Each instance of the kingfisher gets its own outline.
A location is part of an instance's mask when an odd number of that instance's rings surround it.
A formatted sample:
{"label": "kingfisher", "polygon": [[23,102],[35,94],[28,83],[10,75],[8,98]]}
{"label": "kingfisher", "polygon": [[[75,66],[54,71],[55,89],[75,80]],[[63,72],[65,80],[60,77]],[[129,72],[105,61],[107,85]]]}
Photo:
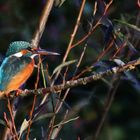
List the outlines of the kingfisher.
{"label": "kingfisher", "polygon": [[30,43],[25,41],[15,41],[10,44],[8,49],[6,53],[6,57],[2,63],[0,67],[0,96],[7,95],[11,92],[14,91],[18,90],[27,80],[31,75],[34,69],[35,62],[34,61],[35,56],[40,55],[59,55],[58,53],[52,52],[47,51],[39,48],[32,48]]}

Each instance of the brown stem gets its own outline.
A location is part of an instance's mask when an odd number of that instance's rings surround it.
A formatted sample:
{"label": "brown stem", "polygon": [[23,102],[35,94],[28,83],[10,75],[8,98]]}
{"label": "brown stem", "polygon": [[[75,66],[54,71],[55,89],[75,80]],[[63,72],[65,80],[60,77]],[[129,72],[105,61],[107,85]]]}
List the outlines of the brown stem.
{"label": "brown stem", "polygon": [[38,29],[36,31],[33,39],[32,40],[32,44],[31,42],[32,46],[33,47],[38,47],[39,42],[42,36],[43,32],[45,28],[46,23],[48,19],[50,12],[53,6],[54,0],[47,0],[46,4],[45,5],[44,10],[40,19],[39,26],[38,24]]}
{"label": "brown stem", "polygon": [[[53,136],[52,134],[50,138],[52,139],[56,139],[56,138],[58,135],[64,124],[63,123],[58,126],[54,128],[53,127],[53,131],[55,131],[54,135],[52,131]],[[69,111],[67,109],[64,116],[64,117],[62,121],[62,122],[66,122],[65,121],[68,115]]]}
{"label": "brown stem", "polygon": [[17,131],[16,130],[15,122],[14,119],[12,106],[14,106],[10,103],[10,99],[8,97],[8,102],[7,106],[10,114],[11,120],[12,129],[15,137],[15,140],[19,140]]}
{"label": "brown stem", "polygon": [[30,113],[30,118],[27,132],[26,139],[27,140],[29,139],[30,131],[31,126],[32,122],[32,116],[34,111],[36,100],[36,96],[38,95],[34,95],[34,97],[32,107]]}
{"label": "brown stem", "polygon": [[[28,130],[27,131],[26,140],[30,139],[29,138],[30,130],[32,122],[32,118],[35,106],[37,97],[36,96],[38,95],[34,95],[34,97],[32,107],[30,112],[30,116]],[[39,80],[39,76],[40,70],[41,59],[39,59],[38,68],[37,78],[35,84],[35,90],[37,90]]]}
{"label": "brown stem", "polygon": [[[81,5],[77,20],[72,34],[71,35],[71,36],[67,49],[63,58],[62,64],[63,63],[66,61],[66,60],[71,49],[71,47],[73,43],[74,39],[79,27],[81,18],[82,16],[83,11],[86,1],[87,0],[83,0],[82,4]],[[59,75],[61,71],[61,68],[57,73],[53,81],[52,82],[52,86]]]}
{"label": "brown stem", "polygon": [[71,48],[71,46],[74,40],[76,34],[78,30],[79,24],[80,26],[80,21],[83,11],[86,1],[87,0],[83,0],[80,10],[76,23],[76,24],[74,28],[72,35],[71,33],[71,38],[67,49],[63,59],[63,62],[65,62],[69,53],[69,52]]}
{"label": "brown stem", "polygon": [[110,0],[110,1],[106,6],[102,16],[101,15],[101,19],[100,17],[99,19],[89,32],[77,42],[70,47],[72,48],[76,47],[76,46],[81,44],[83,42],[93,33],[100,23],[100,21],[101,21],[103,16],[106,14],[113,1],[114,0]]}
{"label": "brown stem", "polygon": [[1,140],[7,140],[7,138],[11,135],[13,138],[14,136],[14,135],[12,127],[9,120],[8,121],[7,115],[4,111],[4,119],[6,123],[6,126],[4,130],[2,135]]}
{"label": "brown stem", "polygon": [[[65,93],[61,101],[58,100],[57,104],[56,102],[55,110],[55,114],[57,114],[61,108],[70,90],[70,88],[68,88]],[[78,69],[82,61],[83,57],[84,56],[87,45],[86,43],[79,59],[79,61],[76,66],[75,72],[74,72],[72,80],[75,80],[73,79],[74,77],[74,76]],[[49,140],[50,136],[52,135],[53,131],[55,131],[53,126],[54,125],[54,121],[53,121],[53,125],[52,124],[51,127],[51,131],[50,131],[48,140]],[[59,133],[61,128],[62,128],[62,126],[58,129],[57,130],[57,136],[58,134]],[[54,116],[52,120],[54,120],[55,120],[55,116]],[[59,97],[61,93],[62,92],[60,92]],[[67,72],[68,69],[66,69]],[[66,71],[65,73],[66,76]]]}
{"label": "brown stem", "polygon": [[[114,67],[105,71],[96,73],[90,76],[82,78],[76,79],[78,80],[73,80],[67,81],[64,83],[59,85],[55,85],[51,87],[36,89],[38,90],[27,90],[20,92],[22,93],[17,96],[25,97],[23,96],[28,96],[28,94],[32,94],[31,93],[36,95],[40,95],[54,92],[57,93],[61,91],[61,90],[65,90],[69,88],[76,87],[74,86],[86,85],[86,84],[100,79],[106,76],[108,76],[119,73],[128,71],[133,70],[135,69],[137,65],[140,65],[140,58],[137,59],[132,61],[131,61],[126,64],[122,66],[120,66]],[[16,96],[16,95],[12,93],[13,94],[9,94],[10,99],[11,98],[15,98]],[[5,97],[3,93],[3,95],[0,94],[0,99]]]}
{"label": "brown stem", "polygon": [[[72,34],[71,35],[71,36],[67,49],[63,58],[62,64],[63,63],[66,61],[66,60],[71,49],[71,46],[74,40],[74,39],[79,27],[81,18],[82,16],[83,11],[86,1],[87,0],[83,0],[83,2],[82,2],[78,17],[76,23]],[[49,134],[48,139],[49,140],[51,135],[53,131],[53,126],[55,118],[55,116],[51,119],[50,124],[50,130]],[[52,87],[55,81],[58,77],[61,71],[61,68],[56,74],[51,84],[51,88]],[[59,105],[57,102],[55,109],[57,113],[58,112],[62,105],[62,101]],[[66,91],[66,93],[63,99],[64,101],[68,93],[69,89]]]}
{"label": "brown stem", "polygon": [[120,75],[116,74],[118,75],[114,75],[116,76],[114,77],[112,85],[108,93],[107,100],[106,100],[104,108],[105,108],[101,119],[99,124],[96,130],[93,140],[96,140],[98,137],[100,133],[106,118],[110,108],[114,99],[116,91],[117,91],[120,81]]}
{"label": "brown stem", "polygon": [[114,43],[114,39],[113,38],[109,45],[98,57],[96,61],[96,62],[100,60],[112,47]]}

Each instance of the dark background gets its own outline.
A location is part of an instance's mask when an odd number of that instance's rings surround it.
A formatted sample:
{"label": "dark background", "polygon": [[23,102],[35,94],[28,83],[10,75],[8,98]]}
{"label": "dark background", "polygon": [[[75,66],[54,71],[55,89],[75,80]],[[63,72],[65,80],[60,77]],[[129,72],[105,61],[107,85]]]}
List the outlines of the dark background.
{"label": "dark background", "polygon": [[[80,119],[77,120],[64,125],[64,127],[61,131],[59,137],[66,140],[76,140],[78,136],[82,139],[88,140],[91,139],[95,132],[103,112],[103,104],[109,88],[107,84],[104,81],[100,80],[99,81],[93,82],[85,86],[76,87],[72,89],[66,100],[66,102],[75,116],[80,115]],[[100,140],[140,140],[140,89],[140,85],[134,86],[133,80],[129,80],[126,78],[122,78],[113,103],[106,120],[103,128],[99,137]],[[34,34],[38,24],[41,13],[45,3],[45,0],[26,0],[22,1],[16,0],[0,0],[0,48],[1,62],[3,59],[10,42],[18,40],[24,40],[30,42]],[[76,21],[80,6],[81,0],[68,0],[59,8],[55,6],[52,10],[40,43],[40,46],[48,50],[59,52],[62,55],[58,57],[52,57],[50,56],[46,58],[44,63],[48,63],[50,75],[52,73],[54,68],[61,63],[63,57]],[[114,1],[108,13],[109,17],[112,21],[115,19],[121,19],[122,14],[125,17],[127,22],[135,25],[136,23],[138,12],[140,12],[136,0],[123,0],[119,1],[115,0]],[[95,62],[96,58],[103,49],[103,42],[104,44],[102,29],[97,29],[94,34],[89,39],[89,43],[82,63],[79,69],[79,71]],[[27,97],[18,104],[20,111],[16,118],[17,129],[19,128],[24,117],[28,115],[32,102],[32,97]],[[41,131],[41,126],[47,129],[49,119],[44,119],[35,123],[32,125],[31,139],[36,137],[39,139]],[[73,60],[79,58],[83,49],[83,45],[80,45],[72,50],[67,60]],[[93,6],[93,1],[88,0],[84,12],[82,19],[82,21],[89,18],[91,14]],[[25,86],[27,88],[34,89],[34,82],[36,78],[36,70]],[[58,115],[57,123],[63,118],[64,112],[68,107],[64,105],[61,112]],[[76,37],[75,41],[85,34],[81,23],[80,28]],[[67,80],[71,78],[75,68],[74,63],[68,72]],[[133,71],[134,76],[138,81],[140,80],[139,69]],[[3,113],[5,102],[1,100],[0,107],[0,113],[3,117]],[[135,32],[130,29],[131,35],[129,39],[130,41],[135,36]],[[110,84],[113,77],[107,77],[106,79]],[[126,30],[125,32],[124,25],[121,29],[126,36],[127,34]],[[109,56],[108,55],[101,60],[108,60]],[[39,86],[42,87],[42,83],[40,80]],[[88,73],[82,76],[90,75],[92,73]],[[139,40],[138,34],[135,39]],[[139,42],[137,46],[138,51],[139,49]],[[61,79],[56,82],[61,83]],[[38,100],[39,103],[40,98]]]}

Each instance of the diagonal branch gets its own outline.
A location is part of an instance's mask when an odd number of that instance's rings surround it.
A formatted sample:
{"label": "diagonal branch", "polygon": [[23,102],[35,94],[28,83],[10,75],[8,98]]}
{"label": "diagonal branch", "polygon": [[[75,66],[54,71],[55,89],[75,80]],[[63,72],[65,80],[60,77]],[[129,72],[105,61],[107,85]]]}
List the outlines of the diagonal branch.
{"label": "diagonal branch", "polygon": [[[111,76],[111,75],[123,72],[128,71],[135,69],[136,66],[139,65],[140,65],[140,58],[137,59],[132,61],[131,61],[126,64],[122,66],[114,67],[105,71],[93,74],[93,75],[86,77],[77,79],[77,80],[66,81],[65,83],[59,85],[55,85],[51,87],[44,88],[40,88],[36,90],[26,90],[21,92],[18,96],[23,96],[21,97],[27,96],[31,94],[33,94],[40,95],[49,93],[53,92],[54,93],[58,93],[63,90],[81,85],[85,85],[93,81],[99,80],[100,79],[106,76]],[[9,95],[11,98],[15,98],[16,96],[15,94],[11,94]],[[4,94],[0,94],[1,95],[0,98],[4,98],[5,97]]]}
{"label": "diagonal branch", "polygon": [[39,42],[42,36],[43,32],[45,28],[46,23],[48,19],[50,12],[53,6],[54,0],[47,0],[47,2],[44,8],[44,10],[40,19],[40,21],[37,29],[35,33],[34,38],[33,38],[31,43],[32,47],[38,47]]}

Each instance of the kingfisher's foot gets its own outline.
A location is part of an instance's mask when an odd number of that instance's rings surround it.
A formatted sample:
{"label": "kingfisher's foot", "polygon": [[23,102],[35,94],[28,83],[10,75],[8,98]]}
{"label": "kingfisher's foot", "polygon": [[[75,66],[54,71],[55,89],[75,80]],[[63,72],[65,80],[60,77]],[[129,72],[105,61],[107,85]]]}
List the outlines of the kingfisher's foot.
{"label": "kingfisher's foot", "polygon": [[7,96],[5,92],[4,91],[0,91],[0,99]]}
{"label": "kingfisher's foot", "polygon": [[10,93],[5,92],[5,94],[4,94],[6,98],[9,98],[10,97]]}
{"label": "kingfisher's foot", "polygon": [[18,89],[16,91],[16,96],[19,96],[23,91],[24,90]]}

